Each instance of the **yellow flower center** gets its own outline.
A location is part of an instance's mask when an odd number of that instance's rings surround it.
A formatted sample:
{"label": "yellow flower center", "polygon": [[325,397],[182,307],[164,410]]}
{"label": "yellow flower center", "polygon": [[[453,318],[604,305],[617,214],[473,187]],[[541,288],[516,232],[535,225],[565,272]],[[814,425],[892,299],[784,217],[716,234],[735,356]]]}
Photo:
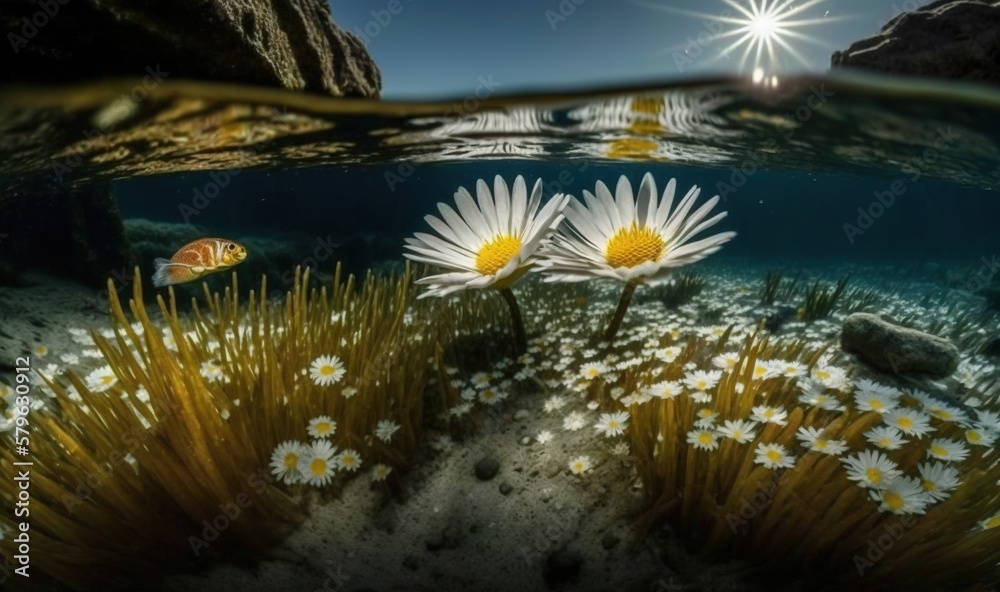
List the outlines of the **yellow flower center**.
{"label": "yellow flower center", "polygon": [[882,478],[882,474],[880,470],[876,468],[870,468],[866,470],[866,477],[869,482],[873,484],[879,484]]}
{"label": "yellow flower center", "polygon": [[102,385],[106,385],[110,384],[115,380],[115,376],[111,375],[106,375],[102,377],[101,378],[101,383]]}
{"label": "yellow flower center", "polygon": [[937,486],[935,482],[928,480],[924,480],[922,485],[925,491],[937,491]]}
{"label": "yellow flower center", "polygon": [[766,454],[767,458],[772,462],[776,462],[780,461],[782,457],[781,453],[776,450],[769,450]]}
{"label": "yellow flower center", "polygon": [[330,365],[325,365],[321,367],[320,372],[321,375],[326,376],[332,375],[335,373],[335,369]]}
{"label": "yellow flower center", "polygon": [[699,443],[704,444],[710,444],[713,440],[712,435],[708,433],[701,433],[698,437]]}
{"label": "yellow flower center", "polygon": [[696,388],[699,390],[705,390],[707,387],[707,382],[702,380],[700,380],[696,382]]}
{"label": "yellow flower center", "polygon": [[599,370],[596,368],[590,368],[586,371],[586,375],[589,377],[595,377],[599,374]]}
{"label": "yellow flower center", "polygon": [[997,528],[995,527],[1000,527],[1000,515],[998,515],[993,517],[986,521],[985,526],[986,529]]}
{"label": "yellow flower center", "polygon": [[826,440],[822,439],[817,439],[814,444],[814,448],[821,450],[826,448],[828,444]]}
{"label": "yellow flower center", "polygon": [[707,409],[703,409],[698,412],[699,417],[705,419],[709,418],[712,414],[713,413],[711,410]]}
{"label": "yellow flower center", "polygon": [[817,379],[821,380],[827,380],[831,378],[831,374],[827,371],[823,370],[817,370],[814,374]]}
{"label": "yellow flower center", "polygon": [[327,467],[327,462],[320,458],[316,458],[311,461],[310,466],[310,471],[315,475],[322,475],[326,473]]}
{"label": "yellow flower center", "polygon": [[937,445],[933,445],[930,450],[932,454],[940,457],[944,457],[948,456],[948,450],[941,446]]}
{"label": "yellow flower center", "polygon": [[981,434],[973,430],[966,431],[967,440],[971,443],[978,443],[981,439]]}
{"label": "yellow flower center", "polygon": [[626,267],[631,268],[646,262],[659,260],[663,253],[665,242],[658,232],[648,227],[638,227],[634,221],[629,228],[622,228],[608,241],[605,252],[607,263],[614,268]]}
{"label": "yellow flower center", "polygon": [[886,505],[892,510],[897,511],[904,507],[905,503],[902,497],[898,494],[894,492],[888,492],[883,496],[883,500]]}
{"label": "yellow flower center", "polygon": [[768,369],[764,366],[756,366],[754,372],[755,376],[760,376],[765,375],[768,371]]}
{"label": "yellow flower center", "polygon": [[775,411],[771,409],[766,409],[762,414],[764,418],[769,419],[773,418],[775,414]]}
{"label": "yellow flower center", "polygon": [[870,403],[870,407],[875,410],[881,409],[884,407],[881,401],[877,400],[871,400]]}
{"label": "yellow flower center", "polygon": [[890,445],[891,441],[887,438],[883,438],[879,440],[879,445],[882,447],[887,447]]}
{"label": "yellow flower center", "polygon": [[608,425],[609,428],[615,429],[619,427],[620,423],[616,420],[611,420]]}
{"label": "yellow flower center", "polygon": [[914,425],[912,420],[908,417],[900,417],[897,421],[897,426],[904,428],[910,428]]}
{"label": "yellow flower center", "polygon": [[519,253],[522,246],[521,239],[508,234],[502,234],[496,236],[481,247],[476,258],[476,268],[482,275],[494,275],[509,263],[513,257]]}
{"label": "yellow flower center", "polygon": [[284,466],[288,468],[295,468],[298,463],[298,455],[293,453],[289,453],[284,457],[283,462]]}
{"label": "yellow flower center", "polygon": [[316,431],[320,433],[326,433],[330,431],[330,424],[326,422],[319,422],[316,427]]}
{"label": "yellow flower center", "polygon": [[354,465],[356,461],[355,457],[348,455],[341,458],[341,463],[345,466],[349,467]]}

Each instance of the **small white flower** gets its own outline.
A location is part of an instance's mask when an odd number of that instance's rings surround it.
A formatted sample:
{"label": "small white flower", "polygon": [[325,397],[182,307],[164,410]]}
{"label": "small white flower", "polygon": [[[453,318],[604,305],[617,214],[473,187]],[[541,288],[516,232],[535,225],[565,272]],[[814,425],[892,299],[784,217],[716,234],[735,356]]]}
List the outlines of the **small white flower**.
{"label": "small white flower", "polygon": [[315,384],[322,386],[330,386],[340,381],[346,371],[339,357],[335,356],[320,356],[313,361],[310,368],[310,375]]}
{"label": "small white flower", "polygon": [[396,431],[400,430],[400,425],[391,420],[382,420],[378,422],[375,432],[376,437],[383,442],[389,442]]}
{"label": "small white flower", "polygon": [[755,452],[756,454],[754,463],[763,465],[766,469],[787,468],[794,467],[795,461],[794,457],[791,457],[783,446],[779,444],[771,444],[759,443]]}
{"label": "small white flower", "polygon": [[572,473],[577,475],[581,475],[588,471],[592,468],[591,460],[589,456],[584,455],[575,458],[569,461],[569,468]]}
{"label": "small white flower", "polygon": [[597,422],[594,426],[598,431],[602,433],[607,437],[612,437],[622,435],[628,426],[629,412],[618,412],[616,413],[610,413],[602,414]]}

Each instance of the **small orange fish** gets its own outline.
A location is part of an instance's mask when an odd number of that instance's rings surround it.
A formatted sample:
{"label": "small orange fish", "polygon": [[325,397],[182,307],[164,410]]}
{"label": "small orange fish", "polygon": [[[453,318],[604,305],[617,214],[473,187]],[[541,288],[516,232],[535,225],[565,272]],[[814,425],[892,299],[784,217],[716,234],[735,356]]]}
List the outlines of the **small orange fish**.
{"label": "small orange fish", "polygon": [[159,287],[193,281],[208,274],[226,269],[243,261],[247,255],[246,247],[232,241],[216,238],[204,238],[189,243],[176,252],[170,260],[159,258],[155,260],[155,271],[152,277],[154,286]]}

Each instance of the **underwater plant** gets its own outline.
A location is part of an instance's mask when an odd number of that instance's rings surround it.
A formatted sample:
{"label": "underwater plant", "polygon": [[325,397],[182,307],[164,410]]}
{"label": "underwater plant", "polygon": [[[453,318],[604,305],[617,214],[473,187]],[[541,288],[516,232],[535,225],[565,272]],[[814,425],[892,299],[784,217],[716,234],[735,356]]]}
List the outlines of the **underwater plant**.
{"label": "underwater plant", "polygon": [[760,302],[764,305],[770,305],[779,300],[783,301],[791,298],[796,293],[798,281],[795,279],[785,279],[783,271],[777,270],[772,270],[767,272]]}
{"label": "underwater plant", "polygon": [[837,305],[844,293],[850,276],[843,276],[833,288],[824,286],[818,281],[807,289],[799,315],[802,320],[811,321],[828,317]]}
{"label": "underwater plant", "polygon": [[671,212],[677,181],[671,178],[659,199],[651,172],[643,176],[636,198],[627,177],[619,177],[614,197],[603,182],[597,181],[594,195],[584,189],[585,204],[574,197],[564,212],[572,230],[560,230],[543,252],[538,265],[547,282],[576,282],[599,278],[613,278],[625,284],[616,310],[604,334],[605,341],[611,341],[618,332],[636,287],[640,284],[656,285],[665,282],[674,268],[696,262],[721,249],[721,245],[733,238],[736,232],[727,231],[693,242],[688,242],[697,234],[721,221],[728,213],[723,212],[705,220],[720,198],[715,196],[691,214],[691,209],[700,193],[697,185],[691,188],[675,209]]}
{"label": "underwater plant", "polygon": [[[752,559],[761,567],[795,577],[821,578],[835,589],[921,589],[995,583],[1000,577],[1000,499],[995,486],[1000,476],[996,442],[997,412],[995,396],[973,413],[919,390],[899,388],[848,375],[823,348],[813,349],[800,340],[773,341],[762,334],[749,334],[735,352],[729,349],[729,332],[714,342],[702,339],[689,343],[668,363],[639,364],[625,385],[634,384],[634,395],[627,395],[631,417],[629,435],[649,509],[642,522],[644,530],[667,520],[693,548],[708,555]],[[713,372],[694,370],[708,363],[719,369]]]}
{"label": "underwater plant", "polygon": [[524,177],[516,176],[511,194],[505,181],[499,175],[495,177],[492,193],[484,180],[479,179],[476,186],[478,205],[464,187],[454,194],[459,213],[446,204],[438,202],[438,208],[444,220],[428,214],[425,219],[441,237],[419,232],[406,241],[406,258],[451,270],[447,273],[421,278],[418,283],[430,285],[422,296],[445,296],[461,290],[489,288],[498,291],[508,305],[516,343],[521,353],[526,349],[527,343],[522,314],[511,288],[536,262],[536,252],[545,240],[549,238],[563,219],[563,211],[569,200],[569,195],[557,194],[538,212],[542,195],[542,179],[536,180],[529,202]]}
{"label": "underwater plant", "polygon": [[669,309],[675,308],[686,304],[703,291],[706,285],[706,280],[700,275],[694,272],[680,272],[668,282],[651,287],[642,297],[648,300],[654,300],[659,302]]}
{"label": "underwater plant", "polygon": [[[92,335],[102,367],[84,377],[73,371],[57,378],[45,376],[54,409],[33,412],[32,423],[51,437],[33,440],[31,531],[34,566],[46,575],[76,589],[129,588],[158,575],[164,567],[196,566],[208,558],[240,558],[274,545],[305,515],[302,495],[308,488],[335,485],[362,467],[372,467],[372,479],[378,483],[409,462],[421,430],[424,375],[437,342],[433,324],[421,320],[433,307],[413,307],[411,272],[379,279],[370,274],[359,287],[352,275],[343,279],[338,265],[332,286],[310,286],[308,271],[296,273],[294,289],[277,305],[266,298],[266,280],[241,303],[236,278],[224,295],[206,293],[203,306],[194,301],[191,315],[179,314],[172,288],[168,300],[158,297],[159,316],[145,307],[137,268],[128,316],[109,281],[112,330]],[[17,497],[15,482],[6,479],[0,487],[2,505],[11,509]],[[17,459],[11,445],[0,450],[0,465],[9,472]],[[9,510],[0,515],[0,528],[14,528]],[[0,541],[2,553],[12,558],[11,536]]]}

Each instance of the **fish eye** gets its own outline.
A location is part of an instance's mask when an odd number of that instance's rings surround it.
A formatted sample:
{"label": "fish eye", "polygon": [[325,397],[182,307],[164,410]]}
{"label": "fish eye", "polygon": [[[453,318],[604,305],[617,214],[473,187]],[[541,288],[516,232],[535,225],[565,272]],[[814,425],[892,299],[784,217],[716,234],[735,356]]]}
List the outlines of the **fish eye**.
{"label": "fish eye", "polygon": [[233,243],[229,243],[227,247],[228,251],[232,252],[236,250],[236,245]]}

